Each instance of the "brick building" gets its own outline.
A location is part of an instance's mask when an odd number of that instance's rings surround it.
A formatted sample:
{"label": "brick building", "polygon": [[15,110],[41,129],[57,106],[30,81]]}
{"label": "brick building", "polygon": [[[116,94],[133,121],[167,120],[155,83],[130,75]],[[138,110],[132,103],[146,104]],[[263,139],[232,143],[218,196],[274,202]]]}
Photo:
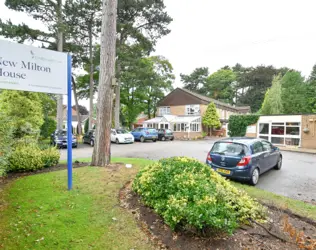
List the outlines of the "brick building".
{"label": "brick building", "polygon": [[250,112],[250,107],[236,107],[190,91],[185,89],[177,88],[166,96],[159,102],[157,115],[155,118],[148,120],[143,123],[143,127],[162,128],[172,129],[176,138],[182,138],[187,137],[192,138],[201,136],[203,132],[210,133],[207,127],[202,126],[202,118],[210,102],[214,103],[217,109],[223,127],[218,131],[213,131],[212,135],[219,134],[226,135],[226,126],[229,116],[235,114],[244,114]]}

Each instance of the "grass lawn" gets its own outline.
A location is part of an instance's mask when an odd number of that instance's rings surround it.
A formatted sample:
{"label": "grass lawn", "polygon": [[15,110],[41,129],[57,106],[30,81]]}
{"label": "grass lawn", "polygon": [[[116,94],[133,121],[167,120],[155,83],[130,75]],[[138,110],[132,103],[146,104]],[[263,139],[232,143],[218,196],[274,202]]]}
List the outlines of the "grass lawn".
{"label": "grass lawn", "polygon": [[[121,187],[136,174],[141,167],[151,162],[150,160],[138,159],[114,158],[112,162],[122,162],[134,164],[132,169],[124,168],[118,171],[112,171],[105,168],[89,167],[78,168],[74,169],[74,188],[71,192],[67,191],[66,170],[30,176],[19,179],[7,185],[3,191],[0,190],[0,249],[112,249],[152,249],[151,244],[147,242],[147,237],[138,227],[133,216],[119,206],[118,193]],[[296,213],[309,217],[316,220],[316,207],[305,203],[280,196],[249,186],[234,183],[237,187],[245,190],[252,196],[267,203],[272,203],[276,206],[289,209]],[[79,159],[83,161],[90,161],[90,159]]]}
{"label": "grass lawn", "polygon": [[66,171],[59,171],[30,176],[19,179],[8,185],[0,194],[0,249],[118,249],[151,249],[151,245],[147,242],[146,237],[138,227],[132,215],[123,209],[119,207],[118,192],[123,185],[134,176],[142,165],[146,164],[146,160],[133,159],[129,160],[117,158],[112,161],[136,164],[131,169],[123,168],[117,172],[108,170],[104,168],[88,167],[74,169],[74,189],[70,193],[67,189]]}

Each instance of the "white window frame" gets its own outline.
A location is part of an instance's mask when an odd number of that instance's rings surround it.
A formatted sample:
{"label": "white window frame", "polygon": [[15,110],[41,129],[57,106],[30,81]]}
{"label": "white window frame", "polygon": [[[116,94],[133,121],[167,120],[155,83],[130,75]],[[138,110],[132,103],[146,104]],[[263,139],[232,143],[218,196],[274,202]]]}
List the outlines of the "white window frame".
{"label": "white window frame", "polygon": [[[286,139],[298,139],[299,141],[299,145],[295,145],[300,148],[302,139],[301,138],[301,122],[297,122],[281,121],[280,122],[276,120],[277,121],[263,122],[258,123],[258,129],[257,136],[258,138],[263,137],[268,137],[268,141],[276,145],[287,146],[286,141]],[[272,126],[283,126],[284,128],[284,134],[282,135],[276,135],[272,134]],[[299,128],[299,134],[297,135],[287,135],[286,132],[286,128],[288,127],[294,127]],[[268,134],[264,134],[260,133],[260,124],[268,124],[269,126],[269,130]],[[281,143],[274,143],[272,142],[272,138],[283,138],[285,142]],[[287,123],[295,123],[299,125],[287,125]]]}
{"label": "white window frame", "polygon": [[[188,115],[200,115],[200,105],[198,104],[195,104],[191,105],[186,105],[185,108],[185,114]],[[198,111],[196,112],[195,113],[195,108],[198,107]],[[193,112],[190,111],[193,110]]]}
{"label": "white window frame", "polygon": [[159,107],[159,115],[161,116],[170,114],[170,106],[162,106],[164,107]]}

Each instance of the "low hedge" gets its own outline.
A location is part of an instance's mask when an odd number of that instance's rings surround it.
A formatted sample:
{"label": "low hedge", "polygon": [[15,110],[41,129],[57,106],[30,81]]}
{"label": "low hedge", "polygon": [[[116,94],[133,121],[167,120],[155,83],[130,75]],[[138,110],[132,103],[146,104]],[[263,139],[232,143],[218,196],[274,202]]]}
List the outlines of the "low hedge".
{"label": "low hedge", "polygon": [[173,158],[165,159],[144,168],[138,173],[133,183],[133,190],[140,195],[144,203],[154,209],[157,213],[163,217],[165,221],[173,230],[179,227],[194,227],[198,232],[207,228],[215,231],[232,233],[241,223],[246,223],[250,220],[265,220],[265,211],[263,207],[245,193],[236,188],[228,181],[206,165],[196,160],[183,157],[175,157]]}
{"label": "low hedge", "polygon": [[259,119],[259,115],[252,114],[250,115],[233,115],[229,117],[228,124],[228,131],[229,136],[233,137],[236,136],[240,136],[242,137],[246,135],[247,127],[248,126],[257,123],[258,119]]}
{"label": "low hedge", "polygon": [[51,167],[55,165],[59,162],[60,155],[58,150],[52,147],[41,150],[37,143],[32,143],[18,142],[15,146],[9,158],[9,163],[8,172],[20,172],[35,171],[41,169],[45,167]]}

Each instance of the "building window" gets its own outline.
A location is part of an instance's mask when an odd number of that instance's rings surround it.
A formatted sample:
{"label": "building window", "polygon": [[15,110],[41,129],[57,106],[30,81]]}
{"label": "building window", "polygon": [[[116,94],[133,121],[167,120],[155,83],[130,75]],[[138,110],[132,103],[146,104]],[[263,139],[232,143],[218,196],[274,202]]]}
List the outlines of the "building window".
{"label": "building window", "polygon": [[160,107],[159,110],[159,115],[161,116],[170,114],[170,107],[166,107],[168,106],[164,107]]}
{"label": "building window", "polygon": [[269,134],[269,124],[267,123],[260,123],[259,126],[259,134]]}
{"label": "building window", "polygon": [[200,106],[198,105],[186,105],[186,115],[199,115],[200,113]]}
{"label": "building window", "polygon": [[200,127],[201,127],[200,123],[191,123],[190,126],[190,131],[195,132],[200,132]]}

